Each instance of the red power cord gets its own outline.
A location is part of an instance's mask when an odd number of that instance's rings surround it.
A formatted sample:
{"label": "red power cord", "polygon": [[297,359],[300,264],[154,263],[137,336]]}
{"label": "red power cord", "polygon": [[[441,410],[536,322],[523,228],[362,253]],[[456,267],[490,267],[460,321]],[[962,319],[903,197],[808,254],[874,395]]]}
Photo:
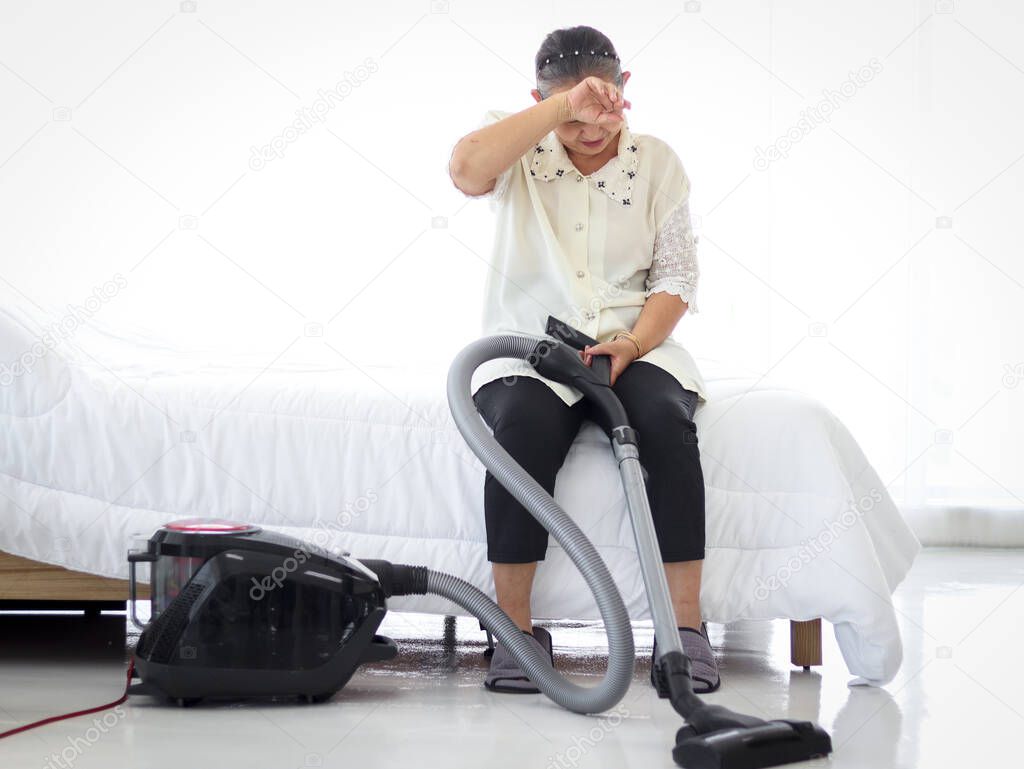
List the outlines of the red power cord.
{"label": "red power cord", "polygon": [[86,709],[46,718],[0,733],[1,739],[51,723],[88,714],[114,707],[126,701],[134,670],[134,655],[128,665],[125,690],[120,698],[112,702]]}

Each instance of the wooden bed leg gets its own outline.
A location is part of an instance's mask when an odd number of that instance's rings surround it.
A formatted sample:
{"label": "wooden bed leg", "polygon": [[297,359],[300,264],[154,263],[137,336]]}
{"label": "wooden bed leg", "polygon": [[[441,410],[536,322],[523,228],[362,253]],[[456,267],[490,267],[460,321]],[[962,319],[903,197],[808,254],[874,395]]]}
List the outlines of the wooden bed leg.
{"label": "wooden bed leg", "polygon": [[441,642],[444,649],[449,650],[454,650],[456,643],[456,636],[457,618],[453,615],[445,615],[443,622],[443,635]]}
{"label": "wooden bed leg", "polygon": [[819,618],[809,621],[790,621],[791,661],[793,665],[801,666],[806,671],[813,665],[818,666],[822,665],[822,653],[821,620]]}

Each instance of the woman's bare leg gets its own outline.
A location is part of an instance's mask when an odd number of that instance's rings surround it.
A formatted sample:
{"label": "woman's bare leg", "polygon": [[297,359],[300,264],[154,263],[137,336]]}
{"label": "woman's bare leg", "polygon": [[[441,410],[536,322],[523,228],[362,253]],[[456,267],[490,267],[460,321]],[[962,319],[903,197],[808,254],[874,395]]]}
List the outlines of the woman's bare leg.
{"label": "woman's bare leg", "polygon": [[[521,630],[532,631],[532,617],[530,600],[537,562],[521,564],[511,564],[491,563],[498,604],[513,620]],[[699,628],[701,621],[699,595],[703,560],[664,563],[677,625],[681,627]]]}
{"label": "woman's bare leg", "polygon": [[665,570],[678,627],[700,628],[701,620],[699,601],[702,568],[703,560],[669,562],[664,564]]}
{"label": "woman's bare leg", "polygon": [[522,630],[532,632],[532,617],[530,603],[533,581],[537,565],[536,561],[531,563],[491,563],[498,605],[516,624]]}

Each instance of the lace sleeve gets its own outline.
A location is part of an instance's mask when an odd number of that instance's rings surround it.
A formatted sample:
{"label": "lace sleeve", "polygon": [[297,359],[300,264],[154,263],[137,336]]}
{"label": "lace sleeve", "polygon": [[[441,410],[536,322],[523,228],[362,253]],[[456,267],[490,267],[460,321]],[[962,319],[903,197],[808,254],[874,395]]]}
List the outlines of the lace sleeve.
{"label": "lace sleeve", "polygon": [[646,279],[646,297],[658,292],[666,292],[680,296],[688,305],[689,311],[697,313],[696,295],[699,273],[696,240],[692,232],[688,197],[673,210],[657,233],[655,239],[653,261]]}

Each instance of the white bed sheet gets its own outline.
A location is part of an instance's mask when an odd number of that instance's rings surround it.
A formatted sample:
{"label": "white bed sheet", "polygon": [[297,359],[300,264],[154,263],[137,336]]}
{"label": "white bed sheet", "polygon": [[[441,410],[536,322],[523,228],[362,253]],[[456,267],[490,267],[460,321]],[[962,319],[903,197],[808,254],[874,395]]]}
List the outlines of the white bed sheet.
{"label": "white bed sheet", "polygon": [[[462,576],[493,596],[482,512],[483,469],[451,421],[444,393],[446,370],[291,368],[263,370],[263,365],[211,364],[150,354],[140,339],[125,339],[94,360],[51,350],[28,373],[0,386],[0,551],[97,574],[126,578],[125,552],[130,540],[174,518],[202,515],[251,521],[360,556],[429,566]],[[713,399],[696,411],[707,500],[707,551],[701,601],[707,621],[822,617],[830,623],[855,683],[884,684],[893,678],[903,657],[891,593],[906,574],[920,546],[849,431],[814,397],[699,360]],[[579,435],[558,478],[555,497],[591,537],[611,570],[634,620],[649,618],[616,465],[603,434],[589,422]],[[536,578],[534,607],[537,617],[598,619],[596,608],[581,578],[554,540]],[[30,326],[9,311],[0,315],[0,358],[9,360],[32,341]],[[393,599],[394,610],[460,613],[443,598],[418,596]]]}

